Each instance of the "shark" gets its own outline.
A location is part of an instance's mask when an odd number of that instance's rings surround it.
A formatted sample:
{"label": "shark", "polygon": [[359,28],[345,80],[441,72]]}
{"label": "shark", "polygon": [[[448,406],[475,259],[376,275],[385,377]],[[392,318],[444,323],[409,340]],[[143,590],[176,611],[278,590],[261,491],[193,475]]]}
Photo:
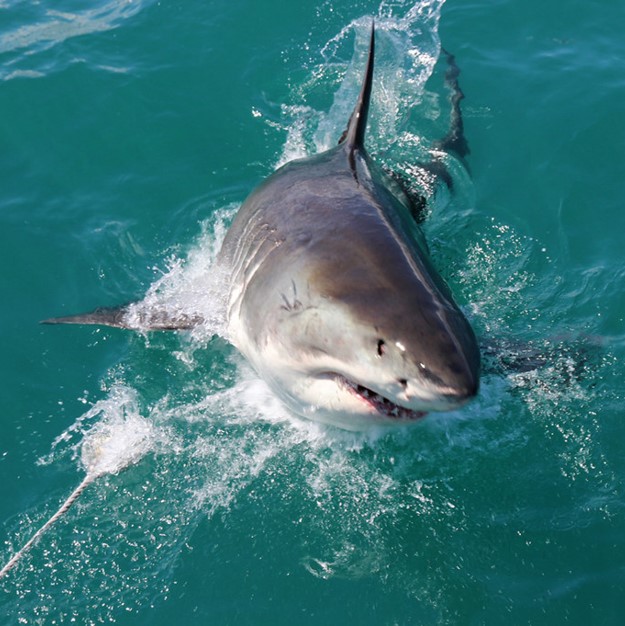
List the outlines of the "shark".
{"label": "shark", "polygon": [[[309,157],[293,160],[273,172],[244,200],[226,235],[216,263],[227,282],[226,322],[228,338],[290,410],[297,415],[350,430],[364,430],[375,425],[405,425],[419,421],[428,414],[459,409],[479,393],[480,353],[475,333],[431,259],[419,217],[425,199],[377,164],[365,147],[374,71],[376,27],[372,24],[367,58],[360,92],[345,131],[334,147]],[[97,309],[89,313],[49,319],[45,323],[97,324],[136,330],[185,330],[202,323],[202,318],[192,314],[145,311],[138,318],[131,305]],[[441,146],[463,159],[467,151],[459,103],[462,97],[452,56],[448,76],[453,87],[451,128]],[[449,186],[449,177],[439,159],[423,166]]]}

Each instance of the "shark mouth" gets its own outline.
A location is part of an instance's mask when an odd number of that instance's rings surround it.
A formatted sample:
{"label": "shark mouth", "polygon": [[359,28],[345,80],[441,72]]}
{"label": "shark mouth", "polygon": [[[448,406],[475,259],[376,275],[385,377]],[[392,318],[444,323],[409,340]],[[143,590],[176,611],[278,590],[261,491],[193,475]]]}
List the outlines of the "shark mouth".
{"label": "shark mouth", "polygon": [[377,412],[384,416],[392,419],[405,420],[414,420],[422,418],[428,413],[405,408],[382,396],[376,392],[364,386],[349,380],[339,375],[338,378],[339,382],[351,392]]}

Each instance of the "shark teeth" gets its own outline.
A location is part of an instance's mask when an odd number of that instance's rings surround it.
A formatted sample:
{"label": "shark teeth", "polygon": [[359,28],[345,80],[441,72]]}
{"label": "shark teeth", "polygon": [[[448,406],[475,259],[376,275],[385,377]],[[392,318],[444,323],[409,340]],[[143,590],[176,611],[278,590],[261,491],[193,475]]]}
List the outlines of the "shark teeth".
{"label": "shark teeth", "polygon": [[396,404],[378,393],[364,386],[340,376],[340,379],[347,388],[379,413],[385,416],[393,419],[408,420],[414,420],[424,417],[427,413],[406,408]]}

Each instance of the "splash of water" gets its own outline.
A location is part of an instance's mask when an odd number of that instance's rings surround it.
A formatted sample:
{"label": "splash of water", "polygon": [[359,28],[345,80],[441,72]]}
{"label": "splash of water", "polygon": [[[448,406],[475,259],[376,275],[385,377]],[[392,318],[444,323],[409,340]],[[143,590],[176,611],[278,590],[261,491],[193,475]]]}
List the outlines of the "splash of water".
{"label": "splash of water", "polygon": [[[382,3],[376,17],[376,69],[372,94],[372,113],[369,120],[368,145],[373,152],[384,152],[396,144],[402,145],[411,131],[407,125],[411,111],[423,99],[425,85],[432,73],[440,52],[438,24],[444,0],[411,4],[406,12],[406,3]],[[290,160],[326,150],[335,145],[345,128],[360,89],[369,41],[371,16],[363,16],[352,21],[344,27],[321,48],[322,62],[313,66],[309,79],[295,89],[293,98],[297,103],[282,105],[283,127],[287,132],[287,138],[277,165],[282,165]],[[330,84],[332,88],[334,102],[328,111],[321,111],[302,103],[314,99],[316,90],[327,90]]]}
{"label": "splash of water", "polygon": [[149,319],[151,311],[164,311],[171,320],[183,317],[196,318],[202,322],[193,330],[193,337],[200,343],[205,342],[215,335],[226,337],[226,304],[228,293],[228,276],[225,270],[217,266],[216,259],[229,224],[239,205],[233,204],[217,210],[209,220],[203,224],[201,234],[185,259],[173,256],[169,259],[168,270],[152,284],[144,298],[129,307],[129,317],[131,326],[141,329],[143,319]]}
{"label": "splash of water", "polygon": [[[0,578],[4,577],[23,557],[30,548],[66,513],[91,483],[102,476],[116,474],[139,461],[153,447],[157,438],[157,430],[152,423],[136,414],[136,395],[130,390],[124,390],[113,397],[96,404],[82,419],[83,422],[98,416],[100,420],[85,433],[80,444],[80,458],[86,474],[80,483],[55,512],[9,560],[0,570]],[[64,437],[57,438],[55,444],[69,437],[69,433],[64,433]],[[75,425],[71,430],[77,430]]]}

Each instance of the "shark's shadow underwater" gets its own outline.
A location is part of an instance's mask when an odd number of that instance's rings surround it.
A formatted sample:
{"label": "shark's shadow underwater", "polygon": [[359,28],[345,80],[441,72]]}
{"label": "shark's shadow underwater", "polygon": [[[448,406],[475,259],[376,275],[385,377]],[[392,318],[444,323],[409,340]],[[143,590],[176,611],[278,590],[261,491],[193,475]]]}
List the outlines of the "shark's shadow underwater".
{"label": "shark's shadow underwater", "polygon": [[[434,411],[448,411],[462,406],[479,392],[480,352],[471,326],[432,263],[419,223],[429,195],[380,168],[366,151],[365,138],[374,71],[375,31],[372,25],[367,63],[359,98],[338,146],[314,156],[289,162],[266,179],[244,202],[224,240],[215,268],[229,279],[226,309],[228,338],[247,358],[255,369],[294,413],[351,430],[362,430],[374,424],[406,424]],[[139,302],[114,309],[99,309],[87,314],[49,319],[46,323],[98,324],[130,329],[151,330],[188,329],[203,322],[196,315],[144,309]],[[463,133],[457,66],[448,54],[447,83],[451,91],[451,121],[448,135],[437,144],[437,150],[453,154],[463,162],[468,150]],[[453,185],[440,155],[419,167],[437,177],[440,185]]]}

